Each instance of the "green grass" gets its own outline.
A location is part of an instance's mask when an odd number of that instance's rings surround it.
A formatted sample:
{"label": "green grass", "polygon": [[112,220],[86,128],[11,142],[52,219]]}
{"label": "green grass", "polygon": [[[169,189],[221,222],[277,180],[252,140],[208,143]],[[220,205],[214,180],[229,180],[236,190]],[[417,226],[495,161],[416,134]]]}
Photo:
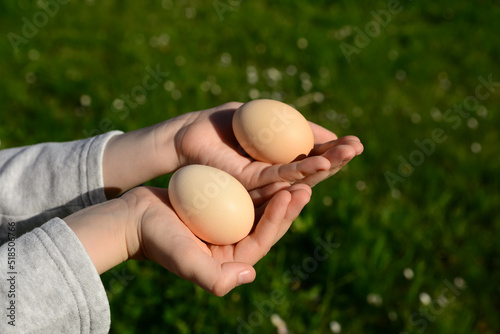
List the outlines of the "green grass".
{"label": "green grass", "polygon": [[[500,86],[468,116],[444,120],[445,111],[475,95],[480,76],[500,82],[499,6],[494,1],[425,3],[414,1],[401,3],[402,11],[392,15],[390,23],[348,62],[339,48],[342,42],[354,45],[354,26],[363,30],[373,18],[369,11],[385,9],[388,2],[350,1],[218,1],[230,7],[221,17],[212,2],[192,1],[72,1],[59,7],[59,12],[15,53],[6,35],[10,32],[21,35],[24,17],[31,21],[40,8],[28,1],[0,3],[0,28],[4,36],[0,41],[0,148],[84,138],[86,134],[104,132],[113,128],[127,131],[150,125],[189,111],[209,108],[232,100],[246,101],[255,96],[276,98],[298,106],[304,116],[342,135],[354,134],[362,139],[366,151],[336,176],[314,188],[313,198],[287,234],[257,266],[257,280],[218,299],[152,263],[128,262],[101,276],[111,303],[113,333],[277,333],[270,319],[275,312],[286,322],[291,333],[330,333],[330,322],[338,321],[344,333],[494,333],[500,332],[500,253],[496,247],[500,233],[498,159]],[[128,113],[114,111],[112,102],[141,84],[148,65],[169,72],[167,90],[161,86],[147,93],[146,100]],[[429,140],[439,127],[447,137],[416,167],[403,166],[402,172],[412,173],[392,189],[385,178],[387,171],[398,175],[399,158],[418,158],[416,141]],[[327,257],[314,258],[321,239],[339,244]],[[151,181],[154,186],[167,187],[167,176]],[[86,94],[91,98],[91,106],[83,107],[79,99]],[[440,294],[449,298],[445,308],[437,305]],[[257,71],[258,81],[248,82],[248,72]],[[420,300],[425,292],[432,302],[426,307]],[[275,69],[281,73],[281,80],[270,80]],[[414,273],[410,280],[402,274],[407,267]],[[466,287],[450,289],[449,285],[464,283]]]}

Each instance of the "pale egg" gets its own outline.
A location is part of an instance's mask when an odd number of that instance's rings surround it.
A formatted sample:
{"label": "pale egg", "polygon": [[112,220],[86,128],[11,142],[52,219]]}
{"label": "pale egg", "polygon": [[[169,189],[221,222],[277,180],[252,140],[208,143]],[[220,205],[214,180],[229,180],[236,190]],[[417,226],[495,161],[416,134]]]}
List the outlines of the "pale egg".
{"label": "pale egg", "polygon": [[170,181],[168,191],[170,201],[177,215],[196,236],[208,243],[220,245],[227,245],[236,243],[249,234],[252,228],[255,217],[253,202],[248,192],[240,182],[229,174],[216,168],[200,165],[189,165],[175,172]]}
{"label": "pale egg", "polygon": [[304,158],[310,153],[314,146],[314,137],[310,125],[304,116],[298,111],[292,107],[284,103],[278,101],[267,99],[260,99],[248,102],[238,108],[233,117],[233,131],[238,142],[246,153],[256,160],[272,163],[286,164],[298,159]]}

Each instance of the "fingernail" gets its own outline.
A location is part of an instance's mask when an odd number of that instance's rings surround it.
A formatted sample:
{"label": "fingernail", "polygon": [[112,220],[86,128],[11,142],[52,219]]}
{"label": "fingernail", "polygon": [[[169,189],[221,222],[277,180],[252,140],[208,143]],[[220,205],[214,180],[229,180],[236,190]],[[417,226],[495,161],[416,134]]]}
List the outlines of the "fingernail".
{"label": "fingernail", "polygon": [[238,279],[238,285],[246,284],[252,282],[253,280],[253,276],[250,270],[247,270],[240,273]]}

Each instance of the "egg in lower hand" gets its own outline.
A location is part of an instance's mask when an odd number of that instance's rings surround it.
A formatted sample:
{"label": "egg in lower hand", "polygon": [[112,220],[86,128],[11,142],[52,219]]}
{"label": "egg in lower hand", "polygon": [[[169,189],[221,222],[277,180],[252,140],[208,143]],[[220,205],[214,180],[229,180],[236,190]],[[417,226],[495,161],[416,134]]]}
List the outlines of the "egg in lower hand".
{"label": "egg in lower hand", "polygon": [[304,158],[309,155],[314,146],[314,137],[310,126],[306,118],[298,111],[292,107],[282,102],[268,99],[261,99],[248,102],[237,109],[233,117],[233,132],[238,142],[246,153],[256,160],[276,164],[286,164],[298,159]]}
{"label": "egg in lower hand", "polygon": [[227,245],[236,243],[248,235],[253,227],[255,216],[253,202],[248,192],[240,182],[228,173],[213,167],[201,165],[190,165],[181,168],[175,172],[170,181],[168,191],[170,201],[174,210],[187,227],[198,237],[208,243],[219,245]]}

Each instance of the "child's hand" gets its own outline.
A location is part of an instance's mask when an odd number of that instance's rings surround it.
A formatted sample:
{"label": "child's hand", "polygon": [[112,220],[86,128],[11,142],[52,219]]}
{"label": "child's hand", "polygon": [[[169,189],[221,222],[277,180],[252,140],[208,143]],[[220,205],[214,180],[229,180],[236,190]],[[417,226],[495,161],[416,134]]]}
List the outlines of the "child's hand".
{"label": "child's hand", "polygon": [[232,131],[232,116],[241,103],[232,102],[210,109],[184,114],[151,127],[135,131],[113,138],[106,149],[104,160],[104,178],[107,188],[115,188],[123,191],[157,176],[170,173],[185,165],[194,164],[204,164],[221,169],[236,177],[249,191],[276,182],[285,181],[291,183],[299,182],[313,186],[335,173],[354,157],[363,151],[363,146],[357,137],[349,136],[338,139],[336,135],[318,125],[310,122],[316,144],[312,153],[308,158],[288,164],[278,165],[255,161],[243,154]]}
{"label": "child's hand", "polygon": [[350,136],[337,140],[337,136],[331,132],[313,123],[310,123],[315,137],[316,146],[311,156],[303,160],[283,165],[277,165],[256,161],[244,155],[233,133],[232,126],[232,120],[234,113],[241,103],[228,103],[218,107],[198,112],[192,113],[174,138],[174,144],[179,161],[177,167],[193,164],[202,164],[212,166],[224,170],[237,178],[248,189],[253,189],[271,183],[279,181],[287,181],[291,183],[301,181],[312,186],[316,184],[327,176],[332,175],[355,156],[361,153],[363,148],[358,138]]}
{"label": "child's hand", "polygon": [[249,236],[234,245],[218,246],[205,243],[192,234],[190,230],[179,219],[170,205],[167,189],[139,187],[131,190],[119,198],[80,211],[66,218],[67,224],[74,230],[89,254],[97,270],[101,273],[130,258],[152,260],[181,277],[191,281],[217,296],[223,296],[238,285],[248,283],[255,279],[255,271],[252,266],[265,255],[276,242],[283,236],[310,198],[311,190],[306,184],[297,184],[290,187],[288,183],[281,182],[250,192],[256,208],[256,216],[259,222]]}

